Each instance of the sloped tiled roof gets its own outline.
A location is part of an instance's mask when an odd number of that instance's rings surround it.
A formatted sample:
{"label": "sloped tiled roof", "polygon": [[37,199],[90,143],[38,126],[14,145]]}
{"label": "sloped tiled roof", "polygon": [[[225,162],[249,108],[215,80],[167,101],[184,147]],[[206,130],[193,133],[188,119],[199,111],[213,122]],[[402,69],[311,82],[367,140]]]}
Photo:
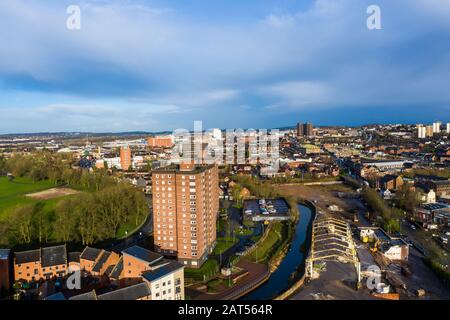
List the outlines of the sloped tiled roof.
{"label": "sloped tiled roof", "polygon": [[140,283],[135,285],[127,287],[107,293],[98,296],[98,300],[135,300],[150,296],[151,295],[150,286],[146,283]]}
{"label": "sloped tiled roof", "polygon": [[154,263],[162,259],[164,257],[163,256],[157,253],[148,250],[138,246],[135,246],[128,248],[123,251],[123,254],[127,254],[143,261],[150,263]]}
{"label": "sloped tiled roof", "polygon": [[42,262],[42,267],[61,265],[67,264],[67,256],[66,247],[67,246],[64,245],[60,246],[56,246],[52,247],[42,248],[41,253]]}

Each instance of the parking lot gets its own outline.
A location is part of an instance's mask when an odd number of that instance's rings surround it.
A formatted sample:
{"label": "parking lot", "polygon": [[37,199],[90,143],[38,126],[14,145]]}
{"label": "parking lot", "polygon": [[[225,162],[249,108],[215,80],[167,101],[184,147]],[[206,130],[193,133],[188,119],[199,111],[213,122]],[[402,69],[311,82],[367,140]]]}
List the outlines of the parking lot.
{"label": "parking lot", "polygon": [[289,218],[289,209],[288,205],[284,199],[260,199],[258,200],[248,200],[244,201],[243,209],[243,213],[245,218],[249,218],[255,220],[262,220],[266,219],[271,220],[271,219],[282,220]]}

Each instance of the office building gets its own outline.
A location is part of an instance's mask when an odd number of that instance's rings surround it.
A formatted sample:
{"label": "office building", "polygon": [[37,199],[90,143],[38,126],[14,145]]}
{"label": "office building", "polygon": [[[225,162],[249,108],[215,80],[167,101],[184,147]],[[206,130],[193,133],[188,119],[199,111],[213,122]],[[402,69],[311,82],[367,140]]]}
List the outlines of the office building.
{"label": "office building", "polygon": [[199,268],[207,258],[208,254],[212,252],[216,238],[216,223],[219,207],[218,169],[216,165],[195,165],[191,163],[182,163],[178,166],[173,166],[153,171],[152,178],[155,250],[160,253],[177,257],[182,264],[193,268]]}

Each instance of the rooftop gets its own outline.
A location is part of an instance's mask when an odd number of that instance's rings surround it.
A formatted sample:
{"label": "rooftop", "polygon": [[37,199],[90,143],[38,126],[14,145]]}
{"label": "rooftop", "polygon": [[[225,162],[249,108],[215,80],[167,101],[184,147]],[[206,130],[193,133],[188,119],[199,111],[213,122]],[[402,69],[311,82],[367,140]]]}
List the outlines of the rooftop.
{"label": "rooftop", "polygon": [[140,283],[135,285],[117,290],[107,293],[98,296],[98,300],[135,300],[150,296],[151,295],[150,286],[146,283]]}
{"label": "rooftop", "polygon": [[35,249],[37,250],[32,250],[20,252],[16,252],[15,255],[15,263],[18,264],[34,262],[36,262],[40,261],[41,251],[40,249]]}
{"label": "rooftop", "polygon": [[69,298],[68,300],[97,300],[97,297],[95,292],[94,290],[83,294],[77,295]]}
{"label": "rooftop", "polygon": [[67,262],[67,255],[66,248],[65,244],[60,246],[56,246],[52,247],[42,248],[41,253],[42,260],[41,262],[43,267],[53,266],[66,264]]}
{"label": "rooftop", "polygon": [[81,252],[71,252],[68,254],[68,258],[69,262],[79,262],[80,260],[80,258]]}
{"label": "rooftop", "polygon": [[109,277],[115,279],[119,279],[120,276],[123,270],[123,257],[121,256],[118,262],[111,271],[106,274],[109,274]]}
{"label": "rooftop", "polygon": [[425,208],[427,210],[442,210],[440,209],[450,208],[450,206],[448,204],[438,203],[426,203],[428,204],[423,204],[423,208]]}
{"label": "rooftop", "polygon": [[7,260],[9,258],[10,254],[10,249],[0,249],[0,260]]}
{"label": "rooftop", "polygon": [[80,259],[82,259],[90,261],[95,261],[100,254],[102,250],[94,248],[88,247],[86,247],[83,251],[80,256]]}
{"label": "rooftop", "polygon": [[214,166],[213,164],[207,165],[197,165],[193,168],[189,170],[180,170],[179,166],[175,164],[173,164],[168,166],[154,170],[152,173],[153,174],[157,173],[155,174],[180,173],[194,173],[194,174],[203,172],[206,170],[213,168]]}
{"label": "rooftop", "polygon": [[450,185],[450,180],[433,180],[433,183],[436,185]]}
{"label": "rooftop", "polygon": [[104,251],[100,258],[94,266],[93,269],[94,272],[100,272],[101,269],[104,264],[111,255],[111,252],[105,251]]}
{"label": "rooftop", "polygon": [[168,263],[156,269],[149,271],[143,272],[142,277],[146,280],[151,282],[167,275],[171,273],[184,267],[180,262],[174,261],[164,260]]}
{"label": "rooftop", "polygon": [[148,250],[138,246],[134,246],[124,250],[122,253],[125,254],[129,255],[141,260],[152,264],[162,259],[164,257],[163,256],[157,253]]}
{"label": "rooftop", "polygon": [[44,298],[44,300],[51,301],[61,301],[66,300],[65,296],[60,292],[53,294]]}

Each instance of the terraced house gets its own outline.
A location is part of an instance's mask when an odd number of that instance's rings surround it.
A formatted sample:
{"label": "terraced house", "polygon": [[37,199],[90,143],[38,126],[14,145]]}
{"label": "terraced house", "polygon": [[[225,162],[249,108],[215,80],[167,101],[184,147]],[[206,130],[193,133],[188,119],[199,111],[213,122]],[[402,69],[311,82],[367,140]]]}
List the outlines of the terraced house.
{"label": "terraced house", "polygon": [[54,277],[64,277],[67,273],[67,256],[66,245],[56,246],[21,252],[16,252],[14,255],[14,276],[15,280],[33,281],[37,281],[41,279],[48,280]]}

